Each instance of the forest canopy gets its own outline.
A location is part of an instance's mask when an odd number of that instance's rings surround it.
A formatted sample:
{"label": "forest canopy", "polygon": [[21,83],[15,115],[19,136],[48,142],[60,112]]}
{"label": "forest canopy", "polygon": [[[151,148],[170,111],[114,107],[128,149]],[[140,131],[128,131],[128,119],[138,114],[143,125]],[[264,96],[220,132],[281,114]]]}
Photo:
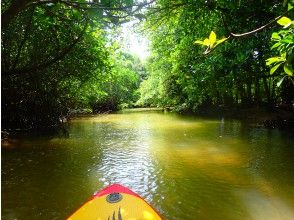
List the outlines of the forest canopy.
{"label": "forest canopy", "polygon": [[[147,11],[145,24],[152,46],[152,54],[147,68],[150,75],[140,88],[141,94],[139,102],[143,105],[152,105],[175,106],[180,111],[194,111],[205,110],[209,107],[215,106],[236,107],[265,106],[272,107],[278,104],[292,105],[293,101],[293,17],[292,2],[288,1],[229,1],[223,0],[215,1],[211,0],[203,1],[177,1],[157,0],[155,9]],[[278,60],[278,65],[286,61],[287,68],[286,77],[283,68],[277,66],[272,71],[268,66]],[[288,21],[280,27],[282,21],[277,19],[282,17]],[[281,58],[272,58],[272,57],[286,56]],[[268,59],[274,59],[271,63]],[[155,92],[153,88],[158,88]]]}
{"label": "forest canopy", "polygon": [[135,100],[135,90],[138,88],[142,69],[139,59],[123,51],[108,30],[118,28],[117,23],[127,21],[134,12],[148,3],[138,4],[132,1],[58,1],[26,0],[22,1],[12,0],[3,0],[2,5],[2,42],[1,46],[2,60],[1,64],[2,70],[2,127],[7,128],[19,128],[24,129],[53,126],[58,124],[61,118],[67,116],[71,110],[84,109],[91,109],[93,113],[118,109],[119,105],[123,104],[127,106],[132,104]]}
{"label": "forest canopy", "polygon": [[[2,20],[1,40],[2,96],[2,127],[6,129],[28,129],[55,126],[59,124],[61,118],[66,117],[72,112],[79,112],[87,109],[93,113],[112,111],[123,107],[150,106],[174,107],[177,111],[199,111],[208,107],[223,106],[230,108],[242,106],[262,106],[291,105],[294,99],[293,78],[293,2],[277,0],[272,1],[260,0],[235,1],[221,0],[171,0],[152,0],[146,1],[118,0],[112,1],[106,0],[96,1],[76,0],[3,0],[1,16]],[[121,25],[134,19],[141,22],[141,33],[149,38],[151,55],[144,65],[139,58],[125,51],[113,33],[118,33]],[[259,31],[243,37],[229,37],[234,33],[246,33],[263,26],[267,26]],[[213,49],[209,54],[204,54],[205,48],[200,46],[201,43]],[[276,22],[279,15],[284,17],[283,25]]]}

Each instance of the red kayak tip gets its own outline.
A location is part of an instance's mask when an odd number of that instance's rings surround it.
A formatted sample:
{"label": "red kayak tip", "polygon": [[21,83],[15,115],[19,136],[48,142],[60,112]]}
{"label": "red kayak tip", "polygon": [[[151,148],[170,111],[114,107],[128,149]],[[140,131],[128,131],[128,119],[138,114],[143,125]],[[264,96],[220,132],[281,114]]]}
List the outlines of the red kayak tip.
{"label": "red kayak tip", "polygon": [[125,193],[131,195],[133,195],[137,197],[141,198],[140,196],[126,187],[123,186],[119,184],[114,184],[110,185],[104,188],[98,192],[94,194],[94,197],[98,197],[109,194],[116,193]]}

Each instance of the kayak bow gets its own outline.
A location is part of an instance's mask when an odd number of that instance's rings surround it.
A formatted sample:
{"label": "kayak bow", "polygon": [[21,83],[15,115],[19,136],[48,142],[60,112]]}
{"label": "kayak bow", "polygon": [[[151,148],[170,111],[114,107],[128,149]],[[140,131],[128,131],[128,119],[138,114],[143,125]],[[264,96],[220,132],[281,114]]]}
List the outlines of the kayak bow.
{"label": "kayak bow", "polygon": [[119,220],[163,220],[156,211],[142,198],[137,194],[125,187],[118,184],[114,184],[105,188],[98,192],[87,202],[84,205],[68,218],[68,220]]}

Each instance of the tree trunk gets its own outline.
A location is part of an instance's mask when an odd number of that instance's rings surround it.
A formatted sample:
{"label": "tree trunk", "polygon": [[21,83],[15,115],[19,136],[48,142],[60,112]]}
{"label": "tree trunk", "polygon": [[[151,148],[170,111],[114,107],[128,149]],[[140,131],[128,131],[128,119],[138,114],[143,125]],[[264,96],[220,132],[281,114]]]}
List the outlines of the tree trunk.
{"label": "tree trunk", "polygon": [[271,101],[271,95],[270,88],[268,84],[267,79],[266,77],[261,78],[263,79],[263,83],[266,97],[268,105]]}
{"label": "tree trunk", "polygon": [[252,88],[252,84],[251,79],[250,81],[246,83],[246,105],[251,105],[252,103],[252,90],[251,92]]}
{"label": "tree trunk", "polygon": [[254,102],[258,105],[260,105],[261,100],[260,97],[260,87],[259,80],[260,79],[256,78],[254,84]]}

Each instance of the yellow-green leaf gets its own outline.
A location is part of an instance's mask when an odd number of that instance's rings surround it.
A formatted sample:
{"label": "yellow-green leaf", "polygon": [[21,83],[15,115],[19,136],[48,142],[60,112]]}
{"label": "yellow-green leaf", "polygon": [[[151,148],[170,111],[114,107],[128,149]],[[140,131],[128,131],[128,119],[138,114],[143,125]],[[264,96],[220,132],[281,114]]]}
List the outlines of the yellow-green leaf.
{"label": "yellow-green leaf", "polygon": [[280,40],[281,38],[277,32],[273,32],[271,38],[274,40]]}
{"label": "yellow-green leaf", "polygon": [[292,20],[286,17],[284,17],[280,18],[277,22],[279,24],[285,27],[286,26],[290,25],[292,21],[290,21]]}
{"label": "yellow-green leaf", "polygon": [[277,84],[277,87],[280,87],[286,76],[285,76],[281,78]]}
{"label": "yellow-green leaf", "polygon": [[282,63],[280,63],[276,65],[270,69],[270,73],[271,75],[278,69],[281,64]]}
{"label": "yellow-green leaf", "polygon": [[285,61],[285,59],[281,57],[270,57],[272,58],[268,58],[266,61],[266,65],[270,65],[276,62],[281,62]]}
{"label": "yellow-green leaf", "polygon": [[216,35],[212,30],[209,37],[210,45],[213,45],[216,41]]}
{"label": "yellow-green leaf", "polygon": [[279,42],[275,43],[271,48],[271,50],[280,46],[281,46],[281,43]]}
{"label": "yellow-green leaf", "polygon": [[217,45],[227,40],[229,38],[222,38],[222,39],[217,41],[216,44]]}
{"label": "yellow-green leaf", "polygon": [[290,64],[286,63],[284,66],[284,70],[287,75],[292,76],[293,76],[293,70]]}
{"label": "yellow-green leaf", "polygon": [[211,43],[209,39],[207,38],[206,38],[203,43],[204,45],[209,46],[211,45]]}
{"label": "yellow-green leaf", "polygon": [[197,40],[193,43],[198,44],[205,45],[203,41]]}

